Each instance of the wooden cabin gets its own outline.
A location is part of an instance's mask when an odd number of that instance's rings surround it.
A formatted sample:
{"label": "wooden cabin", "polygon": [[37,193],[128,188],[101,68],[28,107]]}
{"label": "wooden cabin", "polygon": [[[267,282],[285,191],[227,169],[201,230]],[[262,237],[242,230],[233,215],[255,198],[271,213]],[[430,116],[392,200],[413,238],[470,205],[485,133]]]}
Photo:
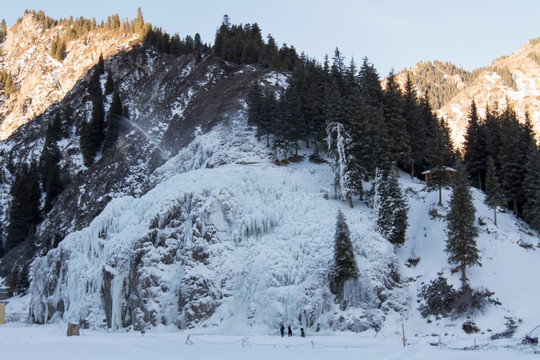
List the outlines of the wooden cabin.
{"label": "wooden cabin", "polygon": [[444,166],[437,168],[429,169],[421,173],[423,174],[425,178],[425,182],[429,187],[429,181],[431,177],[435,174],[442,172],[444,172],[446,175],[449,182],[452,182],[453,177],[456,170],[453,168],[445,166]]}

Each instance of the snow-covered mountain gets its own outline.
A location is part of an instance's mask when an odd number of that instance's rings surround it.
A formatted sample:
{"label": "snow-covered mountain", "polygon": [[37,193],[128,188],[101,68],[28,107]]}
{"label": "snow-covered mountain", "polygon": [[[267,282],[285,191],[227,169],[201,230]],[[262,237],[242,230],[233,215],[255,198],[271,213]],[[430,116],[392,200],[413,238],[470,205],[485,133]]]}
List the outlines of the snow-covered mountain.
{"label": "snow-covered mountain", "polygon": [[[5,237],[17,167],[39,161],[44,156],[47,131],[57,117],[61,120],[57,142],[62,190],[38,224],[32,246],[24,242],[9,250],[0,260],[0,274],[5,278],[30,249],[36,251],[30,272],[31,316],[34,322],[77,321],[94,328],[106,327],[143,329],[161,324],[219,332],[272,332],[281,323],[301,325],[312,331],[379,329],[404,319],[430,333],[457,332],[466,320],[472,320],[485,335],[503,333],[515,323],[526,328],[536,325],[535,295],[515,280],[523,273],[536,273],[539,265],[538,235],[510,214],[500,214],[498,227],[491,220],[492,211],[483,204],[483,194],[473,190],[480,234],[478,241],[483,266],[470,269],[471,285],[476,289],[487,288],[501,305],[488,304],[482,312],[470,313],[471,319],[434,316],[424,319],[417,310],[423,301],[417,293],[442,273],[456,287],[460,286],[444,254],[447,205],[437,206],[438,195],[402,174],[400,183],[409,203],[409,225],[405,245],[396,248],[378,233],[372,205],[356,199],[354,208],[334,197],[330,164],[309,162],[307,149],[287,165],[276,165],[274,152],[258,139],[254,129],[248,125],[246,100],[249,88],[255,81],[266,87],[285,88],[288,74],[266,71],[254,66],[233,64],[206,53],[199,62],[195,55],[169,56],[133,44],[128,36],[118,40],[122,50],[109,43],[103,75],[95,68],[81,74],[70,90],[40,101],[39,115],[19,127],[0,144],[0,222]],[[84,165],[81,147],[84,130],[92,116],[91,78],[98,76],[103,91],[110,74],[125,110],[115,145],[96,155],[93,164]],[[345,283],[344,300],[338,301],[328,285],[333,256],[335,224],[338,208],[346,215],[360,276]],[[1,66],[26,65],[26,50],[9,60],[6,54]],[[69,44],[66,61],[86,51],[75,42]],[[46,78],[64,67],[47,58]],[[26,16],[19,30],[39,31]],[[111,105],[113,95],[104,96],[105,112]],[[51,28],[47,40],[62,28]],[[442,191],[447,204],[449,189]],[[87,53],[91,60],[97,50]],[[28,72],[37,71],[29,63]]]}
{"label": "snow-covered mountain", "polygon": [[[241,110],[207,133],[198,135],[191,144],[158,168],[151,177],[156,186],[140,197],[124,196],[111,201],[89,226],[68,235],[59,246],[34,262],[31,311],[34,321],[43,322],[50,318],[85,322],[90,326],[145,327],[162,323],[186,328],[201,327],[213,332],[272,331],[282,322],[305,326],[313,330],[360,330],[379,327],[405,319],[426,331],[440,332],[442,327],[456,327],[459,332],[465,319],[430,318],[429,323],[418,312],[418,291],[441,273],[459,288],[458,275],[453,275],[445,253],[447,205],[438,207],[438,192],[427,192],[424,184],[414,183],[404,174],[400,181],[410,206],[407,240],[404,246],[396,249],[377,232],[373,210],[360,201],[351,209],[347,203],[334,199],[331,189],[332,172],[328,164],[314,164],[306,160],[286,166],[275,166],[268,151],[246,124],[245,114]],[[525,328],[535,327],[535,295],[515,297],[516,293],[528,293],[517,278],[538,270],[538,235],[510,214],[499,214],[498,227],[492,223],[492,210],[483,205],[483,193],[473,190],[480,234],[478,241],[483,266],[471,269],[471,283],[474,288],[491,290],[501,305],[489,305],[484,312],[474,314],[474,321],[483,332],[493,335],[506,331],[508,319],[514,319]],[[346,285],[345,303],[336,303],[327,283],[332,260],[336,213],[339,208],[344,212],[350,229],[360,276]],[[450,195],[446,189],[443,194],[446,204]],[[410,259],[419,259],[417,265],[410,265]]]}
{"label": "snow-covered mountain", "polygon": [[[284,78],[270,75],[253,67],[232,65],[210,56],[197,63],[193,56],[174,57],[155,53],[139,46],[129,52],[123,52],[105,61],[106,71],[101,77],[103,87],[108,73],[112,76],[128,116],[123,118],[119,137],[114,147],[97,157],[95,163],[88,167],[83,164],[80,142],[82,129],[91,117],[92,103],[88,90],[89,75],[82,79],[62,101],[47,109],[44,114],[18,129],[11,137],[0,144],[0,164],[3,180],[0,189],[0,198],[3,205],[0,211],[0,218],[5,221],[9,214],[10,190],[17,167],[13,164],[38,162],[43,153],[45,136],[48,127],[57,115],[61,120],[61,139],[57,143],[60,154],[60,179],[64,187],[53,207],[46,215],[40,225],[37,242],[45,246],[49,246],[73,230],[85,227],[98,214],[111,199],[124,195],[140,196],[153,186],[149,175],[170,156],[191,142],[197,132],[205,132],[221,121],[245,106],[244,99],[252,81],[267,76],[270,84],[283,83]],[[0,266],[0,272],[5,276],[14,261],[24,255],[23,249],[6,255]],[[105,112],[110,104],[112,94],[105,97]]]}

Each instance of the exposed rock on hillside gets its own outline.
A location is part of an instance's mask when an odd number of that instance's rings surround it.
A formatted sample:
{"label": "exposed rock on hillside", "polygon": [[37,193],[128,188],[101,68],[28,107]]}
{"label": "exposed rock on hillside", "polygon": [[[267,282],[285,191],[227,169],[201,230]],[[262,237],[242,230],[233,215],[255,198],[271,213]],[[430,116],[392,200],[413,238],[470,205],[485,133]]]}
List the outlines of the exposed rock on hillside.
{"label": "exposed rock on hillside", "polygon": [[[71,231],[86,227],[111,199],[125,195],[140,196],[153,186],[149,177],[156,168],[190,142],[196,134],[206,132],[217,123],[244,108],[244,99],[251,83],[264,77],[266,73],[251,67],[229,65],[217,58],[207,57],[197,64],[192,56],[176,57],[158,54],[140,47],[121,53],[105,61],[105,67],[111,74],[128,116],[122,119],[120,135],[115,145],[103,154],[99,154],[94,164],[89,167],[83,165],[80,147],[82,129],[91,117],[92,101],[87,91],[89,76],[83,78],[63,100],[29,123],[21,127],[8,139],[0,143],[0,166],[4,175],[3,183],[0,187],[0,198],[2,202],[0,217],[4,223],[8,222],[11,183],[14,179],[14,158],[29,163],[40,158],[43,149],[45,132],[55,116],[62,118],[62,139],[56,143],[60,152],[61,176],[64,189],[42,221],[37,232],[37,241],[44,249],[49,248]],[[0,274],[6,275],[14,259],[7,253],[0,265]],[[189,169],[205,166],[204,159],[193,158]],[[105,96],[105,110],[110,104],[112,95]],[[101,78],[103,85],[107,76],[103,74]]]}
{"label": "exposed rock on hillside", "polygon": [[138,36],[134,34],[128,35],[115,33],[109,30],[99,29],[90,32],[78,39],[67,42],[65,58],[60,62],[54,59],[49,53],[50,46],[56,36],[65,34],[69,29],[65,26],[59,26],[49,29],[44,29],[42,24],[34,19],[33,15],[27,13],[21,21],[8,29],[7,36],[0,49],[0,70],[8,70],[14,78],[18,91],[8,99],[0,99],[0,140],[6,139],[19,127],[42,113],[52,105],[61,100],[88,71],[92,67],[98,62],[100,55],[105,59],[127,50],[138,42]]}
{"label": "exposed rock on hillside", "polygon": [[[448,103],[440,109],[439,114],[447,118],[452,129],[452,135],[456,144],[461,145],[466,129],[468,112],[472,100],[475,100],[481,116],[485,116],[485,110],[488,105],[493,108],[497,103],[501,106],[510,105],[515,109],[522,121],[525,112],[529,112],[536,133],[540,135],[540,64],[533,59],[534,54],[540,54],[540,43],[532,40],[510,55],[502,57],[494,61],[491,67],[481,72],[474,82],[465,88]],[[511,73],[516,85],[515,89],[497,73],[494,69],[507,69]]]}

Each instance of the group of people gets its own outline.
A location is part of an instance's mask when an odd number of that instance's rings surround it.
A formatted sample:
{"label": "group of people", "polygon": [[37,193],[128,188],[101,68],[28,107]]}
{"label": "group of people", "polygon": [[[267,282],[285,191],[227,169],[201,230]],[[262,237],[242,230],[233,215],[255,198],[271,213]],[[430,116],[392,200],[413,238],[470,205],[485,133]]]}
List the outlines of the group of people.
{"label": "group of people", "polygon": [[[284,337],[285,335],[285,328],[283,322],[280,327],[281,337]],[[290,324],[288,327],[288,337],[292,337],[293,335],[293,334],[291,326]],[[303,327],[301,327],[300,330],[300,336],[303,338],[305,338],[305,333]]]}

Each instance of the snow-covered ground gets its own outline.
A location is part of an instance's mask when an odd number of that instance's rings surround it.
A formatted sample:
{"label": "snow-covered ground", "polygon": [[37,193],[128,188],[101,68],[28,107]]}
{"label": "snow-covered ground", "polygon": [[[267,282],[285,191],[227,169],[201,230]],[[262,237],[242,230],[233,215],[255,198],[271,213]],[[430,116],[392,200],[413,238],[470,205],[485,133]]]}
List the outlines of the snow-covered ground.
{"label": "snow-covered ground", "polygon": [[[314,164],[306,160],[285,166],[275,166],[266,149],[245,126],[245,122],[233,120],[228,126],[197,137],[193,143],[171,159],[152,176],[153,189],[139,198],[125,197],[113,200],[88,228],[71,234],[54,250],[34,263],[33,297],[9,299],[7,324],[0,326],[0,353],[8,359],[63,358],[95,359],[243,358],[274,359],[300,358],[455,359],[479,359],[538,358],[531,346],[516,345],[527,334],[540,335],[539,289],[533,285],[540,266],[539,235],[509,213],[499,212],[497,226],[492,222],[493,212],[483,204],[483,193],[472,189],[479,233],[477,240],[483,266],[467,269],[473,289],[490,289],[501,305],[490,305],[482,312],[456,318],[423,318],[418,311],[418,290],[442,273],[456,289],[460,286],[458,275],[452,274],[445,249],[449,189],[443,191],[443,206],[437,206],[438,194],[402,172],[400,183],[409,203],[409,225],[405,245],[396,249],[376,231],[373,209],[356,199],[354,209],[333,197],[329,164]],[[336,211],[340,208],[346,216],[361,276],[346,292],[350,306],[342,312],[328,291],[327,272],[332,258]],[[153,282],[152,293],[135,292],[145,300],[134,305],[170,325],[153,327],[148,320],[146,334],[122,328],[130,298],[125,293],[134,279]],[[31,303],[35,314],[46,320],[49,303],[55,306],[61,301],[66,307],[62,318],[58,313],[44,326],[26,323]],[[103,300],[104,274],[110,275],[111,325],[115,330],[106,330]],[[291,324],[297,335],[301,324],[306,328],[307,338],[280,338],[277,330],[280,323]],[[66,322],[82,320],[90,325],[79,337],[66,338]],[[400,274],[399,286],[386,287],[389,264]],[[516,323],[515,333],[494,341],[489,338],[507,330],[510,320]],[[370,330],[358,333],[334,331],[367,326],[381,325],[381,331]],[[480,331],[469,335],[461,329],[466,320],[474,321]],[[132,272],[130,262],[136,252],[143,255],[137,274]],[[215,306],[209,319],[195,312]],[[379,291],[387,291],[386,303],[377,303]],[[417,266],[406,266],[408,258],[419,258]],[[405,349],[402,344],[402,325],[408,340]],[[190,301],[181,312],[178,304],[186,298]],[[57,263],[61,268],[58,278],[52,273]],[[179,330],[175,325],[194,328],[190,330]],[[188,335],[193,344],[185,345]]]}
{"label": "snow-covered ground", "polygon": [[474,337],[465,336],[455,338],[450,342],[443,338],[439,345],[439,337],[426,334],[415,335],[406,325],[407,345],[403,348],[401,327],[384,329],[380,332],[368,331],[358,334],[348,332],[319,335],[308,333],[304,339],[299,338],[297,328],[295,336],[282,338],[277,333],[266,335],[237,334],[233,335],[212,335],[204,334],[199,331],[179,331],[172,328],[157,327],[143,333],[131,331],[80,330],[80,336],[66,337],[67,326],[63,324],[43,325],[31,325],[20,323],[8,323],[0,326],[0,349],[2,359],[32,360],[37,359],[70,359],[75,358],[80,360],[111,359],[150,359],[154,360],[177,359],[233,359],[237,360],[250,359],[266,360],[309,359],[313,360],[324,359],[437,359],[442,360],[459,358],[463,360],[470,359],[480,360],[535,359],[539,356],[531,346],[517,345],[515,340],[492,342],[477,341],[477,349],[474,348]]}

